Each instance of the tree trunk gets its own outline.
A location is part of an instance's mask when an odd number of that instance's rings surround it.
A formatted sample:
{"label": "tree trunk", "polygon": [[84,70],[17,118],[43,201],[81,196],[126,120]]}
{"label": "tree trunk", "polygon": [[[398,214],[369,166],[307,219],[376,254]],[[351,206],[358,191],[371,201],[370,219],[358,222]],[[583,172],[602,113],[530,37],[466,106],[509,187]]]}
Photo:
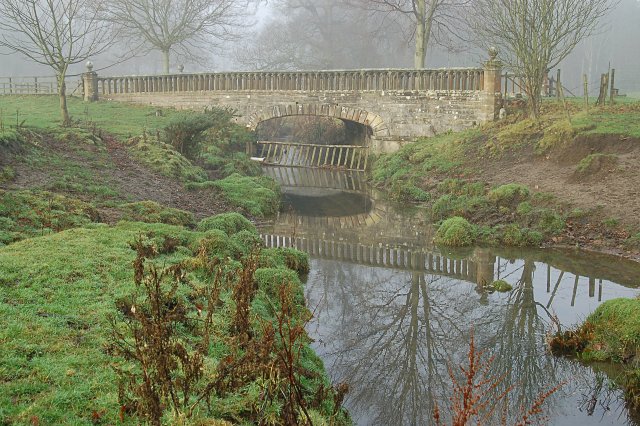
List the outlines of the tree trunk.
{"label": "tree trunk", "polygon": [[71,122],[67,106],[66,91],[65,74],[58,75],[58,89],[60,110],[62,121],[62,125],[66,127],[70,125]]}
{"label": "tree trunk", "polygon": [[170,62],[169,61],[170,57],[170,53],[169,49],[165,49],[167,50],[162,50],[163,62],[163,73],[165,74],[169,74],[169,66]]}
{"label": "tree trunk", "polygon": [[426,44],[428,36],[426,33],[425,23],[426,5],[426,0],[416,0],[416,26],[414,62],[414,68],[419,69],[425,67],[426,48]]}

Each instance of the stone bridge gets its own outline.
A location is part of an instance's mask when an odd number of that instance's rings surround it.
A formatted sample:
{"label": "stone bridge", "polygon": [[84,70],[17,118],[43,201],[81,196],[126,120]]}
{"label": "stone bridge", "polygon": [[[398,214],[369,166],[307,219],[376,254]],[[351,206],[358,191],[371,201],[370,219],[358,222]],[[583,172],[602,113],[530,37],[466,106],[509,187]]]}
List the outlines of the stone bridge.
{"label": "stone bridge", "polygon": [[254,130],[263,121],[286,116],[311,115],[332,117],[348,122],[357,123],[368,128],[368,145],[374,153],[396,151],[403,143],[419,136],[429,136],[450,130],[462,130],[494,119],[501,103],[500,65],[493,57],[480,68],[429,69],[387,69],[277,72],[273,71],[103,77],[92,71],[83,74],[85,100],[103,99],[185,109],[203,109],[209,106],[234,108],[239,115],[238,122]]}

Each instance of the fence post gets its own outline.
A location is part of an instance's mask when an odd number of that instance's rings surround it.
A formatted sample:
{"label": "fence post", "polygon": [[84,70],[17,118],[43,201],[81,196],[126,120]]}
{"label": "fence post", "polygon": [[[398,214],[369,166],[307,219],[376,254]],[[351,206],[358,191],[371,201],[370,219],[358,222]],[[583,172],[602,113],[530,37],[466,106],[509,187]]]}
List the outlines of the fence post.
{"label": "fence post", "polygon": [[93,65],[91,61],[87,61],[86,66],[87,72],[83,73],[82,77],[84,89],[84,101],[89,102],[98,101],[98,84],[97,73],[93,71]]}
{"label": "fence post", "polygon": [[492,121],[496,118],[502,103],[501,76],[501,70],[502,64],[497,58],[498,50],[493,47],[489,49],[489,60],[484,65],[484,75],[483,112],[483,121]]}
{"label": "fence post", "polygon": [[614,96],[615,98],[614,89],[615,73],[615,69],[611,69],[610,74],[610,105],[613,105],[614,103]]}

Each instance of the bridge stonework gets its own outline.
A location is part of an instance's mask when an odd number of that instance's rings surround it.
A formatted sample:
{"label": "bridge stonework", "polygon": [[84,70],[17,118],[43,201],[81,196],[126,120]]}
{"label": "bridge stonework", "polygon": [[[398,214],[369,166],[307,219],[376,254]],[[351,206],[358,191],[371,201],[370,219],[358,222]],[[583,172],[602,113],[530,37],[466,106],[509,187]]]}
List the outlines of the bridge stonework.
{"label": "bridge stonework", "polygon": [[466,129],[494,119],[500,107],[500,65],[492,58],[483,69],[393,70],[225,73],[187,74],[156,76],[91,77],[99,83],[85,84],[85,99],[105,99],[181,109],[202,109],[212,106],[235,109],[238,115],[237,122],[254,130],[261,122],[279,117],[302,115],[326,116],[362,124],[370,128],[369,145],[373,153],[392,152],[419,136],[430,136],[451,130],[456,131]]}

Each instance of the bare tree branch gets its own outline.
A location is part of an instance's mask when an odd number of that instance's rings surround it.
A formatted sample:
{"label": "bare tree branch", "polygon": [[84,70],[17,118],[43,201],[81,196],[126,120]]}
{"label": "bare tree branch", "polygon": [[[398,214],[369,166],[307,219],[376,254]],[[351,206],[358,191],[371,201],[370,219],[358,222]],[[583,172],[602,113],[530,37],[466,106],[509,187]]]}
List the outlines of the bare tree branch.
{"label": "bare tree branch", "polygon": [[67,108],[65,78],[70,65],[80,63],[105,50],[110,44],[110,24],[98,19],[98,11],[91,7],[90,0],[0,0],[0,9],[4,12],[0,16],[0,46],[21,54],[35,62],[52,68],[57,77],[62,121],[64,125],[69,125],[70,119]]}
{"label": "bare tree branch", "polygon": [[219,46],[219,42],[234,39],[239,30],[252,24],[247,19],[258,0],[110,0],[103,16],[106,20],[115,24],[118,28],[118,37],[127,43],[138,40],[138,44],[134,49],[145,50],[159,50],[163,56],[163,72],[168,74],[171,53],[195,62],[204,63],[207,57],[203,52],[209,52]]}
{"label": "bare tree branch", "polygon": [[523,78],[525,91],[528,98],[530,115],[534,118],[538,117],[542,84],[548,70],[558,65],[576,46],[581,40],[593,34],[599,27],[599,20],[618,4],[618,0],[477,0],[475,8],[477,12],[471,25],[478,36],[479,43],[485,47],[494,46],[500,51],[500,58],[509,69]]}

